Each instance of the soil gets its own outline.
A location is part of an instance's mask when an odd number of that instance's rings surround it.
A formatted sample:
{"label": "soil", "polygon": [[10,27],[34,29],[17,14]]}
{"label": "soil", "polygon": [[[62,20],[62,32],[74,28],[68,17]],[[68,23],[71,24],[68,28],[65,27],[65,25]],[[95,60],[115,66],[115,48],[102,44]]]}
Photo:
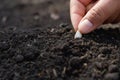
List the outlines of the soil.
{"label": "soil", "polygon": [[[116,28],[108,28],[106,29],[102,28],[98,29],[91,33],[83,36],[81,39],[74,39],[74,35],[75,33],[72,26],[71,25],[69,15],[69,0],[63,1],[65,0],[48,0],[42,1],[35,5],[31,4],[27,4],[19,3],[12,5],[14,4],[11,5],[12,2],[6,5],[5,1],[4,3],[0,3],[0,60],[0,80],[119,80],[120,76],[120,41],[120,27]],[[9,1],[10,0],[5,0],[6,2]],[[107,28],[110,25],[106,25]],[[117,26],[120,26],[118,23]],[[114,25],[111,26],[114,27]]]}

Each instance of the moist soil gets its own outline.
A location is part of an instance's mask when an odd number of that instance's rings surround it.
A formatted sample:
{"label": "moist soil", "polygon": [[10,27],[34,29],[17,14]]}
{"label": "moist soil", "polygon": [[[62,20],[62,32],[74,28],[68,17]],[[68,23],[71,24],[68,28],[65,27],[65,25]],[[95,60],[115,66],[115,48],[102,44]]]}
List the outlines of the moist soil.
{"label": "moist soil", "polygon": [[[22,4],[22,3],[11,5],[12,2],[8,4],[4,3],[0,3],[0,38],[0,80],[119,80],[120,76],[120,41],[120,27],[116,28],[108,28],[106,29],[102,28],[98,29],[91,33],[83,36],[81,39],[74,39],[74,35],[75,33],[72,26],[71,25],[69,17],[69,5],[68,7],[69,0],[63,1],[65,0],[50,0],[41,1],[41,2],[40,3],[35,5],[31,4]],[[50,17],[51,14],[55,15],[54,12],[55,10],[55,13],[57,9],[59,20],[54,17]],[[106,25],[107,28],[110,25]],[[120,26],[119,24],[116,26]],[[114,25],[111,26],[114,27]]]}

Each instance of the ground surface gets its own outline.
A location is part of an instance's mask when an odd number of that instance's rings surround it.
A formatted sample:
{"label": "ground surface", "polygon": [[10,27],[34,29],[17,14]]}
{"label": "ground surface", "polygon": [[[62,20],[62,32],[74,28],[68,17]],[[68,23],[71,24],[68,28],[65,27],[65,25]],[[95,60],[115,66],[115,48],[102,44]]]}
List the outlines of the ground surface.
{"label": "ground surface", "polygon": [[[13,3],[8,0],[0,0],[0,80],[119,80],[120,74],[120,64],[119,66],[120,60],[119,62],[120,56],[120,26],[119,28],[111,29],[102,29],[102,28],[91,33],[87,35],[84,35],[82,39],[74,39],[74,31],[72,28],[69,17],[69,10],[68,8],[69,0],[41,0],[38,4],[34,5],[29,3],[29,4],[25,3],[25,4],[15,2]],[[109,25],[106,26],[109,27]]]}

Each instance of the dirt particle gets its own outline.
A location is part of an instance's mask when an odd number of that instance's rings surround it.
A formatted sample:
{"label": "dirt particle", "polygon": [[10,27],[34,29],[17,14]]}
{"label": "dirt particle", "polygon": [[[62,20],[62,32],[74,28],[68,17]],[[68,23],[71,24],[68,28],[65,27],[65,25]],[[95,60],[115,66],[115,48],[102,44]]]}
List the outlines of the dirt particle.
{"label": "dirt particle", "polygon": [[15,72],[14,75],[13,80],[21,80],[20,75],[19,73]]}
{"label": "dirt particle", "polygon": [[50,32],[54,32],[55,30],[53,27]]}
{"label": "dirt particle", "polygon": [[102,63],[98,62],[96,62],[95,65],[97,69],[101,69],[102,67]]}
{"label": "dirt particle", "polygon": [[105,75],[105,80],[119,80],[119,73],[109,73]]}
{"label": "dirt particle", "polygon": [[81,68],[83,64],[82,60],[78,57],[72,57],[69,62],[70,66],[73,68],[77,69]]}
{"label": "dirt particle", "polygon": [[119,72],[119,69],[117,65],[110,65],[108,69],[108,71],[112,73],[115,72]]}
{"label": "dirt particle", "polygon": [[65,28],[63,27],[66,27],[69,25],[67,23],[62,23],[58,26]]}
{"label": "dirt particle", "polygon": [[39,15],[35,15],[34,18],[34,20],[39,20],[40,16],[39,18]]}
{"label": "dirt particle", "polygon": [[16,61],[18,62],[22,62],[24,59],[25,58],[21,55],[17,55],[15,58]]}
{"label": "dirt particle", "polygon": [[9,49],[10,45],[6,42],[0,42],[0,50],[5,50]]}
{"label": "dirt particle", "polygon": [[3,16],[2,21],[4,23],[6,23],[7,20],[7,16]]}
{"label": "dirt particle", "polygon": [[27,53],[26,52],[25,59],[27,60],[31,60],[35,59],[35,54],[31,52]]}

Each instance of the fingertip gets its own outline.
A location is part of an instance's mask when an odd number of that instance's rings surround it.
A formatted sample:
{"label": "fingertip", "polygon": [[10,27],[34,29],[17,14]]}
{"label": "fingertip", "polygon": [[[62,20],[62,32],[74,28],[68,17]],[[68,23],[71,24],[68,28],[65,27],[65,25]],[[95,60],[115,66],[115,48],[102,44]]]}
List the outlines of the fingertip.
{"label": "fingertip", "polygon": [[[108,3],[111,4],[113,3],[109,1],[102,1],[103,0],[100,1],[94,6],[90,9],[82,19],[78,26],[79,30],[82,34],[86,34],[92,32],[94,30],[106,20],[114,11],[113,12],[111,11],[115,9],[115,6],[112,7],[110,11],[110,5],[107,5]],[[102,3],[104,2],[104,4]]]}
{"label": "fingertip", "polygon": [[88,19],[85,20],[79,23],[78,28],[78,29],[82,34],[86,34],[91,32],[94,28],[93,22],[92,24]]}
{"label": "fingertip", "polygon": [[82,3],[81,4],[79,0],[71,0],[70,7],[70,13],[72,24],[76,32],[78,29],[78,25],[81,20],[85,14],[85,7]]}
{"label": "fingertip", "polygon": [[79,23],[82,18],[82,17],[77,14],[72,14],[71,17],[71,21],[73,26],[76,32],[78,29],[78,25]]}

